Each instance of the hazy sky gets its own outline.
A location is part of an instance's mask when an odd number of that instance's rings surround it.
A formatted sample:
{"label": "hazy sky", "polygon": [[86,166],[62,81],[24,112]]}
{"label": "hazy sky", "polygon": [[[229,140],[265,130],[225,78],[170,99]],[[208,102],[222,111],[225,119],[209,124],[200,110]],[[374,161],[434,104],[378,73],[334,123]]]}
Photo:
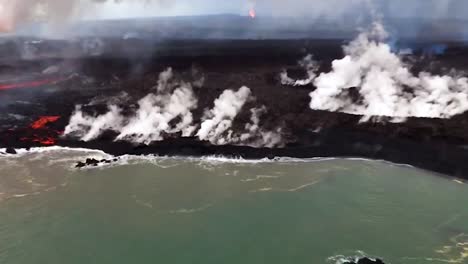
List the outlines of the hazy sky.
{"label": "hazy sky", "polygon": [[456,18],[467,19],[468,9],[468,0],[0,0],[0,31],[10,31],[18,26],[39,20],[48,20],[59,25],[75,20],[131,18],[162,16],[181,16],[211,14],[234,14],[247,15],[250,8],[254,6],[259,16],[278,16],[299,17],[306,21],[313,22],[317,20],[333,20],[342,22],[362,19],[371,15],[381,15],[389,17],[421,17],[433,19],[448,18]]}
{"label": "hazy sky", "polygon": [[368,12],[371,6],[381,14],[391,16],[444,18],[449,17],[455,17],[464,18],[468,12],[468,0],[0,0],[0,13],[3,17],[12,13],[16,8],[16,13],[20,13],[18,19],[28,14],[37,12],[39,6],[48,6],[49,15],[57,17],[69,17],[75,19],[123,18],[157,16],[192,15],[229,13],[234,14],[246,14],[251,6],[255,5],[258,13],[266,15],[311,17],[338,17],[344,14],[360,14]]}
{"label": "hazy sky", "polygon": [[151,1],[147,2],[141,1],[132,1],[128,0],[120,3],[109,1],[105,3],[91,4],[93,12],[80,12],[82,18],[89,19],[102,18],[100,19],[115,18],[142,17],[155,16],[197,15],[208,14],[228,13],[239,14],[247,14],[249,7],[248,1],[234,0],[225,1],[213,0],[188,0],[166,1]]}
{"label": "hazy sky", "polygon": [[[103,4],[94,4],[94,8],[95,12],[84,13],[80,14],[85,18],[111,18],[151,16],[195,15],[204,14],[230,13],[237,14],[246,14],[250,6],[254,3],[259,14],[285,16],[309,16],[313,17],[320,16],[326,16],[333,17],[340,16],[346,13],[362,13],[369,12],[369,6],[373,5],[376,10],[384,15],[396,17],[460,18],[464,18],[468,12],[468,0],[254,0],[145,0],[125,0],[117,4],[113,1],[108,1]],[[79,0],[83,2],[90,0]]]}

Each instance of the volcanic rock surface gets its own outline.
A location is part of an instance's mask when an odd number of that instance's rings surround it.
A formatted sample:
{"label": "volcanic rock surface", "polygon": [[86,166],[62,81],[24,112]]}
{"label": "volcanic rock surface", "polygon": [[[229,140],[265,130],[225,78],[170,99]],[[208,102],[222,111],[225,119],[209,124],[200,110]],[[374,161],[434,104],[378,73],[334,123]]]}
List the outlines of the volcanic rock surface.
{"label": "volcanic rock surface", "polygon": [[[17,44],[5,43],[0,47],[0,148],[26,148],[52,145],[98,149],[114,155],[135,154],[177,155],[182,156],[221,155],[251,159],[282,157],[312,158],[317,157],[358,157],[383,160],[410,165],[440,173],[468,179],[468,112],[448,119],[409,118],[403,123],[386,122],[386,118],[377,118],[368,122],[360,122],[361,116],[340,113],[313,110],[309,108],[310,98],[309,93],[316,88],[311,84],[301,87],[282,85],[279,76],[284,69],[288,70],[289,75],[297,79],[306,78],[307,73],[296,62],[310,53],[317,60],[321,71],[328,71],[332,60],[342,57],[343,40],[167,40],[149,44],[143,40],[109,39],[102,40],[104,48],[97,53],[77,56],[64,56],[63,50],[72,50],[77,47],[75,43],[41,40],[35,44],[34,56],[25,58]],[[131,109],[136,101],[148,94],[157,83],[159,73],[172,66],[175,78],[187,81],[194,81],[202,77],[204,81],[202,87],[194,87],[194,92],[198,100],[198,107],[193,111],[194,123],[199,123],[206,109],[212,109],[214,102],[227,88],[235,91],[244,86],[249,87],[254,100],[248,101],[234,120],[232,130],[241,130],[251,117],[250,109],[256,106],[264,106],[267,110],[260,120],[261,127],[271,130],[281,128],[284,147],[270,148],[233,145],[213,145],[194,137],[167,136],[164,141],[156,141],[149,144],[137,144],[125,141],[115,141],[115,133],[110,131],[102,134],[96,139],[84,142],[72,137],[64,137],[63,133],[77,104],[84,106],[83,111],[94,114],[105,113],[110,100],[117,100],[124,94],[127,99],[121,107]],[[449,69],[467,70],[464,59],[468,54],[468,47],[455,43],[444,43],[449,46],[444,54],[430,55],[416,52],[410,59],[414,62],[413,71],[423,70],[436,73]],[[434,43],[414,43],[415,46],[429,46]]]}

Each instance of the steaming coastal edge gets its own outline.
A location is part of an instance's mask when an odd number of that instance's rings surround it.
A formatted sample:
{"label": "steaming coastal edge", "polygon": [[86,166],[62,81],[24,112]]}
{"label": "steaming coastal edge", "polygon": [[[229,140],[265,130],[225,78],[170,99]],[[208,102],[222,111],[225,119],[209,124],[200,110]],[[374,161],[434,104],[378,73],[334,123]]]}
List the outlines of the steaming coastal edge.
{"label": "steaming coastal edge", "polygon": [[[399,150],[392,149],[386,153],[381,147],[359,143],[350,144],[348,149],[342,148],[335,150],[335,155],[329,147],[320,147],[315,146],[307,147],[265,148],[257,148],[231,145],[217,146],[191,139],[181,139],[170,142],[160,142],[156,144],[136,146],[123,142],[106,143],[98,142],[60,142],[53,146],[12,146],[0,146],[0,156],[13,157],[31,153],[44,153],[58,151],[85,152],[84,160],[76,160],[72,166],[76,168],[92,167],[117,163],[128,158],[144,160],[148,159],[173,158],[177,159],[200,160],[211,162],[243,163],[298,162],[311,162],[340,159],[351,160],[364,160],[388,163],[395,166],[402,166],[429,171],[434,175],[442,177],[454,178],[457,182],[462,183],[468,179],[462,172],[463,168],[457,167],[456,160],[451,163],[443,160],[435,161],[420,159],[393,159],[387,155]],[[401,151],[412,157],[410,148]],[[415,156],[421,154],[413,151]]]}

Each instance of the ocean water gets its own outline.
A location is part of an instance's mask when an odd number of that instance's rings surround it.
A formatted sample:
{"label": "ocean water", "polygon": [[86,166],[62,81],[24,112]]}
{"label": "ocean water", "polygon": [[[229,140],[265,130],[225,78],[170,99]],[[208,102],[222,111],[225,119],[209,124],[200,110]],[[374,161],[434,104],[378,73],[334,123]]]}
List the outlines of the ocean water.
{"label": "ocean water", "polygon": [[125,157],[113,165],[81,170],[73,169],[74,163],[86,157],[108,157],[102,152],[81,150],[75,151],[55,148],[27,151],[15,156],[0,156],[0,263],[4,264],[163,263],[279,263],[302,263],[306,264],[342,263],[344,259],[359,256],[379,257],[392,264],[447,263],[468,263],[468,185],[456,180],[404,166],[398,166],[378,161],[332,159],[322,160],[305,160],[281,159],[274,162],[260,161],[227,160],[222,158],[186,159],[181,158]]}

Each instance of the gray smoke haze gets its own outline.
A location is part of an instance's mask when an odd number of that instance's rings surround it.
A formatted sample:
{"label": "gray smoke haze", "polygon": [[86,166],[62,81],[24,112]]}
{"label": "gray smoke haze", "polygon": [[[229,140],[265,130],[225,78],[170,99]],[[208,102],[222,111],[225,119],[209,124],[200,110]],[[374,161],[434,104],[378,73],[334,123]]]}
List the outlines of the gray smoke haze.
{"label": "gray smoke haze", "polygon": [[[290,17],[300,19],[305,23],[311,23],[315,21],[336,21],[342,26],[355,25],[356,22],[363,21],[377,15],[392,18],[416,18],[425,19],[425,23],[442,19],[466,19],[465,15],[468,10],[468,1],[462,0],[330,0],[326,1],[320,0],[233,0],[229,1],[207,0],[0,0],[0,27],[4,30],[12,29],[16,24],[30,21],[38,18],[50,21],[61,22],[69,20],[126,18],[137,17],[172,16],[214,14],[238,14],[247,15],[250,8],[255,8],[258,16]],[[413,22],[405,26],[418,28],[422,22]]]}
{"label": "gray smoke haze", "polygon": [[251,3],[262,13],[269,15],[280,16],[299,16],[329,18],[337,18],[344,15],[357,15],[372,12],[380,15],[394,17],[414,17],[437,18],[454,18],[465,19],[468,8],[468,2],[464,0],[329,0],[325,1],[321,0],[290,0],[286,1],[282,0],[252,0]]}
{"label": "gray smoke haze", "polygon": [[[57,26],[61,23],[73,20],[109,18],[117,17],[115,7],[118,7],[117,10],[122,9],[126,11],[127,15],[132,13],[132,8],[139,7],[142,11],[146,8],[155,9],[170,7],[173,1],[169,0],[0,0],[0,31],[10,31],[15,29],[16,27],[25,23],[33,23],[36,21],[44,21],[51,22],[53,26]],[[135,17],[139,15],[134,13]]]}

